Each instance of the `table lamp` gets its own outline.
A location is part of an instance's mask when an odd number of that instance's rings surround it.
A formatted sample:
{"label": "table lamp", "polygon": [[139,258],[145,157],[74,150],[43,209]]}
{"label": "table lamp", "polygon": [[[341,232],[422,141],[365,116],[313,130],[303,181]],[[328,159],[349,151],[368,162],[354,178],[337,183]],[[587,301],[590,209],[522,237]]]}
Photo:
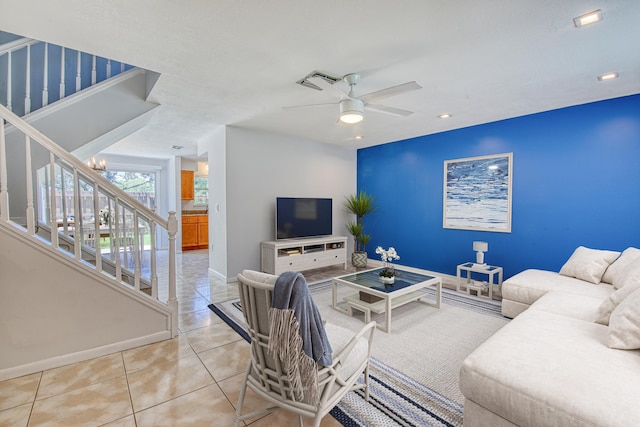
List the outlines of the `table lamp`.
{"label": "table lamp", "polygon": [[483,241],[474,241],[473,244],[473,250],[477,252],[476,257],[476,264],[481,265],[485,265],[484,258],[484,252],[488,251],[488,243]]}

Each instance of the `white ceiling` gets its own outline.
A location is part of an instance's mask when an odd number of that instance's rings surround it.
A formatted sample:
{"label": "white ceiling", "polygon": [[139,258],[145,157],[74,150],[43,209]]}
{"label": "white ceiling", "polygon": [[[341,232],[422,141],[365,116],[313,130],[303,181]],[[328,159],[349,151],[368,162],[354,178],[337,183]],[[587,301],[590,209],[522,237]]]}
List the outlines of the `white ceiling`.
{"label": "white ceiling", "polygon": [[[155,0],[119,2],[63,0],[44,2],[36,0],[0,0],[0,29],[107,57],[162,73],[149,101],[162,104],[147,126],[111,148],[114,153],[155,157],[195,154],[195,145],[221,124],[279,133],[293,137],[358,148],[579,104],[640,93],[640,0],[496,0],[474,1],[409,0],[385,1],[326,0],[322,2],[304,0],[234,1],[206,0]],[[415,112],[407,118],[366,111],[363,123],[349,126],[337,124],[338,106],[283,111],[283,106],[338,102],[330,95],[294,83],[315,69],[335,76],[358,72],[364,77],[355,90],[360,95],[415,79],[424,89],[386,99],[379,103]],[[575,28],[572,18],[600,8],[605,20],[587,27]],[[596,76],[609,71],[619,72],[618,80],[599,82]],[[167,148],[172,145],[185,145],[181,153]],[[438,119],[439,113],[452,113],[451,119]],[[357,134],[364,136],[360,141],[351,139]],[[345,83],[335,84],[346,91]]]}

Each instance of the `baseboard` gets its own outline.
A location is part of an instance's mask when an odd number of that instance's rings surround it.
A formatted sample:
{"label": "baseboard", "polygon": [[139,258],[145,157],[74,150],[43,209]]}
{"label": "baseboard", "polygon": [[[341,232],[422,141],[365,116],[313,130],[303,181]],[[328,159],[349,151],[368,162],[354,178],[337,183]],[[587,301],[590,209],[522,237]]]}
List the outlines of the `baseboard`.
{"label": "baseboard", "polygon": [[88,360],[145,345],[166,340],[171,338],[171,331],[161,331],[153,334],[103,346],[50,358],[39,361],[0,370],[0,381],[15,378],[22,376],[79,362]]}

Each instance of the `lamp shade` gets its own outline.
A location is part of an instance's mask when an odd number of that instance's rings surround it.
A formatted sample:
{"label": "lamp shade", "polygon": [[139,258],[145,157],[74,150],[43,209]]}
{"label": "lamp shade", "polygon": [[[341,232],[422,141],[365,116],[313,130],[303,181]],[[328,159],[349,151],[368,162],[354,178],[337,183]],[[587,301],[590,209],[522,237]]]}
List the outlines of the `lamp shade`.
{"label": "lamp shade", "polygon": [[364,106],[364,102],[358,99],[345,99],[340,102],[340,120],[345,123],[356,123],[360,122],[363,118]]}
{"label": "lamp shade", "polygon": [[477,252],[484,252],[488,251],[488,242],[480,241],[474,241],[473,244],[473,250]]}

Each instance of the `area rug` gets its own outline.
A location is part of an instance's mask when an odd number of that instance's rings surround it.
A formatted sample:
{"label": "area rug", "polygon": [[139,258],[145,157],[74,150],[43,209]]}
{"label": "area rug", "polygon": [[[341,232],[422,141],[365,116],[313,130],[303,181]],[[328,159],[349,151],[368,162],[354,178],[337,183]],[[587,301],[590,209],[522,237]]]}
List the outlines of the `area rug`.
{"label": "area rug", "polygon": [[[330,414],[345,426],[462,426],[464,399],[458,388],[458,372],[463,359],[489,337],[509,321],[500,315],[500,302],[481,299],[443,288],[441,309],[415,302],[394,309],[392,313],[392,330],[390,334],[377,329],[374,335],[370,372],[370,401],[365,401],[363,391],[349,393]],[[330,280],[309,286],[324,320],[357,331],[364,325],[362,315],[349,316],[331,308],[332,294]],[[248,337],[245,329],[239,299],[209,305],[209,307],[247,341]],[[355,291],[346,288],[339,288],[338,300]],[[384,323],[384,315],[372,315],[372,320]],[[435,290],[428,287],[426,298],[434,298]]]}

